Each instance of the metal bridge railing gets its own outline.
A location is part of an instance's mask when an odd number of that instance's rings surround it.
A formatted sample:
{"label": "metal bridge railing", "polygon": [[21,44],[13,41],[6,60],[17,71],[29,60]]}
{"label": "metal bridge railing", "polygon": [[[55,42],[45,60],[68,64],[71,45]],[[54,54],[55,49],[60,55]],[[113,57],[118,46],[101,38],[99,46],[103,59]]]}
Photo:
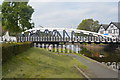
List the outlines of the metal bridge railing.
{"label": "metal bridge railing", "polygon": [[69,38],[65,37],[67,38],[53,37],[42,37],[44,36],[40,37],[35,37],[29,36],[27,37],[18,37],[18,42],[24,42],[28,41],[37,42],[98,42],[105,43],[106,42],[111,43],[109,42],[116,43],[120,43],[120,38],[112,38],[114,39],[107,37],[103,37],[105,38],[101,37],[89,36],[80,36],[76,38],[77,37],[71,38]]}

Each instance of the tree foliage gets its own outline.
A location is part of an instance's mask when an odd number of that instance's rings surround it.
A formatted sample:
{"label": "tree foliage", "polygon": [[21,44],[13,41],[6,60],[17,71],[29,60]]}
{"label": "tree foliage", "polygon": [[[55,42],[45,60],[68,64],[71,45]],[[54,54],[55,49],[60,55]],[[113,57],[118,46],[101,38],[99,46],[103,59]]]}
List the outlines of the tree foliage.
{"label": "tree foliage", "polygon": [[0,6],[0,25],[1,27],[2,19],[1,8],[1,4]]}
{"label": "tree foliage", "polygon": [[84,19],[86,20],[82,20],[82,22],[78,25],[77,29],[86,30],[90,31],[97,32],[97,31],[99,27],[99,22],[97,20],[95,21],[92,19]]}
{"label": "tree foliage", "polygon": [[34,26],[34,22],[33,24],[31,18],[34,11],[34,10],[29,4],[28,6],[28,2],[5,2],[5,0],[2,4],[2,25],[4,29],[14,33],[19,33],[17,32],[25,31],[27,29],[33,28]]}

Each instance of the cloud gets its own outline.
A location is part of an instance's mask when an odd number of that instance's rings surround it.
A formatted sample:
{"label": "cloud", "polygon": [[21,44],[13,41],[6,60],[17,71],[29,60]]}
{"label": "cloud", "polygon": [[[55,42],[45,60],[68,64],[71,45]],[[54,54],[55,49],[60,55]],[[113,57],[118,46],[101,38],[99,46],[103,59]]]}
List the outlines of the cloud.
{"label": "cloud", "polygon": [[84,19],[88,18],[92,18],[96,20],[99,20],[101,24],[102,23],[110,23],[112,21],[117,21],[118,10],[117,6],[118,7],[116,2],[99,2],[101,3],[95,2],[70,2],[72,3],[66,2],[53,2],[49,3],[45,2],[33,2],[28,4],[32,5],[35,10],[35,11],[32,18],[35,23],[35,26],[38,27],[40,25],[47,27],[72,27],[76,28],[80,22]]}
{"label": "cloud", "polygon": [[118,2],[120,0],[29,0],[32,2]]}

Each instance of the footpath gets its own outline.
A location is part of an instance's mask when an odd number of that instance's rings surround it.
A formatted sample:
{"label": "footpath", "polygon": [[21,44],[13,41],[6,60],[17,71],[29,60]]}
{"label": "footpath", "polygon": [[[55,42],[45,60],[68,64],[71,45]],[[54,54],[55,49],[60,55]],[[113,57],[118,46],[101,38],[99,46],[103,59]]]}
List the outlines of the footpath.
{"label": "footpath", "polygon": [[[111,69],[106,66],[103,65],[98,62],[97,62],[93,60],[88,59],[82,56],[80,56],[73,54],[69,54],[59,53],[61,55],[67,55],[72,57],[75,58],[86,66],[87,66],[89,71],[85,71],[83,72],[91,78],[110,78],[108,79],[113,78],[118,78],[118,72]],[[58,54],[58,53],[54,53],[57,54]]]}

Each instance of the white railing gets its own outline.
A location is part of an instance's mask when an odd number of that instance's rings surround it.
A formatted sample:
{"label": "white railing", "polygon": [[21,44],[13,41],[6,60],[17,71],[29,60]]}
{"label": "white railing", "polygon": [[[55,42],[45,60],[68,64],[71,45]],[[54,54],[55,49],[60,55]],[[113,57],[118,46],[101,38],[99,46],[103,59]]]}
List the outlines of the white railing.
{"label": "white railing", "polygon": [[47,42],[51,41],[56,42],[84,42],[89,43],[87,42],[92,42],[105,43],[105,42],[110,43],[110,42],[114,43],[118,42],[116,43],[120,43],[120,39],[115,38],[117,39],[113,38],[106,37],[100,38],[102,37],[87,36],[78,36],[80,37],[75,38],[77,37],[72,38],[68,39],[70,38],[64,38],[64,41],[63,38],[57,37],[20,37],[18,38],[18,42],[32,41],[35,42],[33,41],[38,41],[39,42],[40,41]]}

